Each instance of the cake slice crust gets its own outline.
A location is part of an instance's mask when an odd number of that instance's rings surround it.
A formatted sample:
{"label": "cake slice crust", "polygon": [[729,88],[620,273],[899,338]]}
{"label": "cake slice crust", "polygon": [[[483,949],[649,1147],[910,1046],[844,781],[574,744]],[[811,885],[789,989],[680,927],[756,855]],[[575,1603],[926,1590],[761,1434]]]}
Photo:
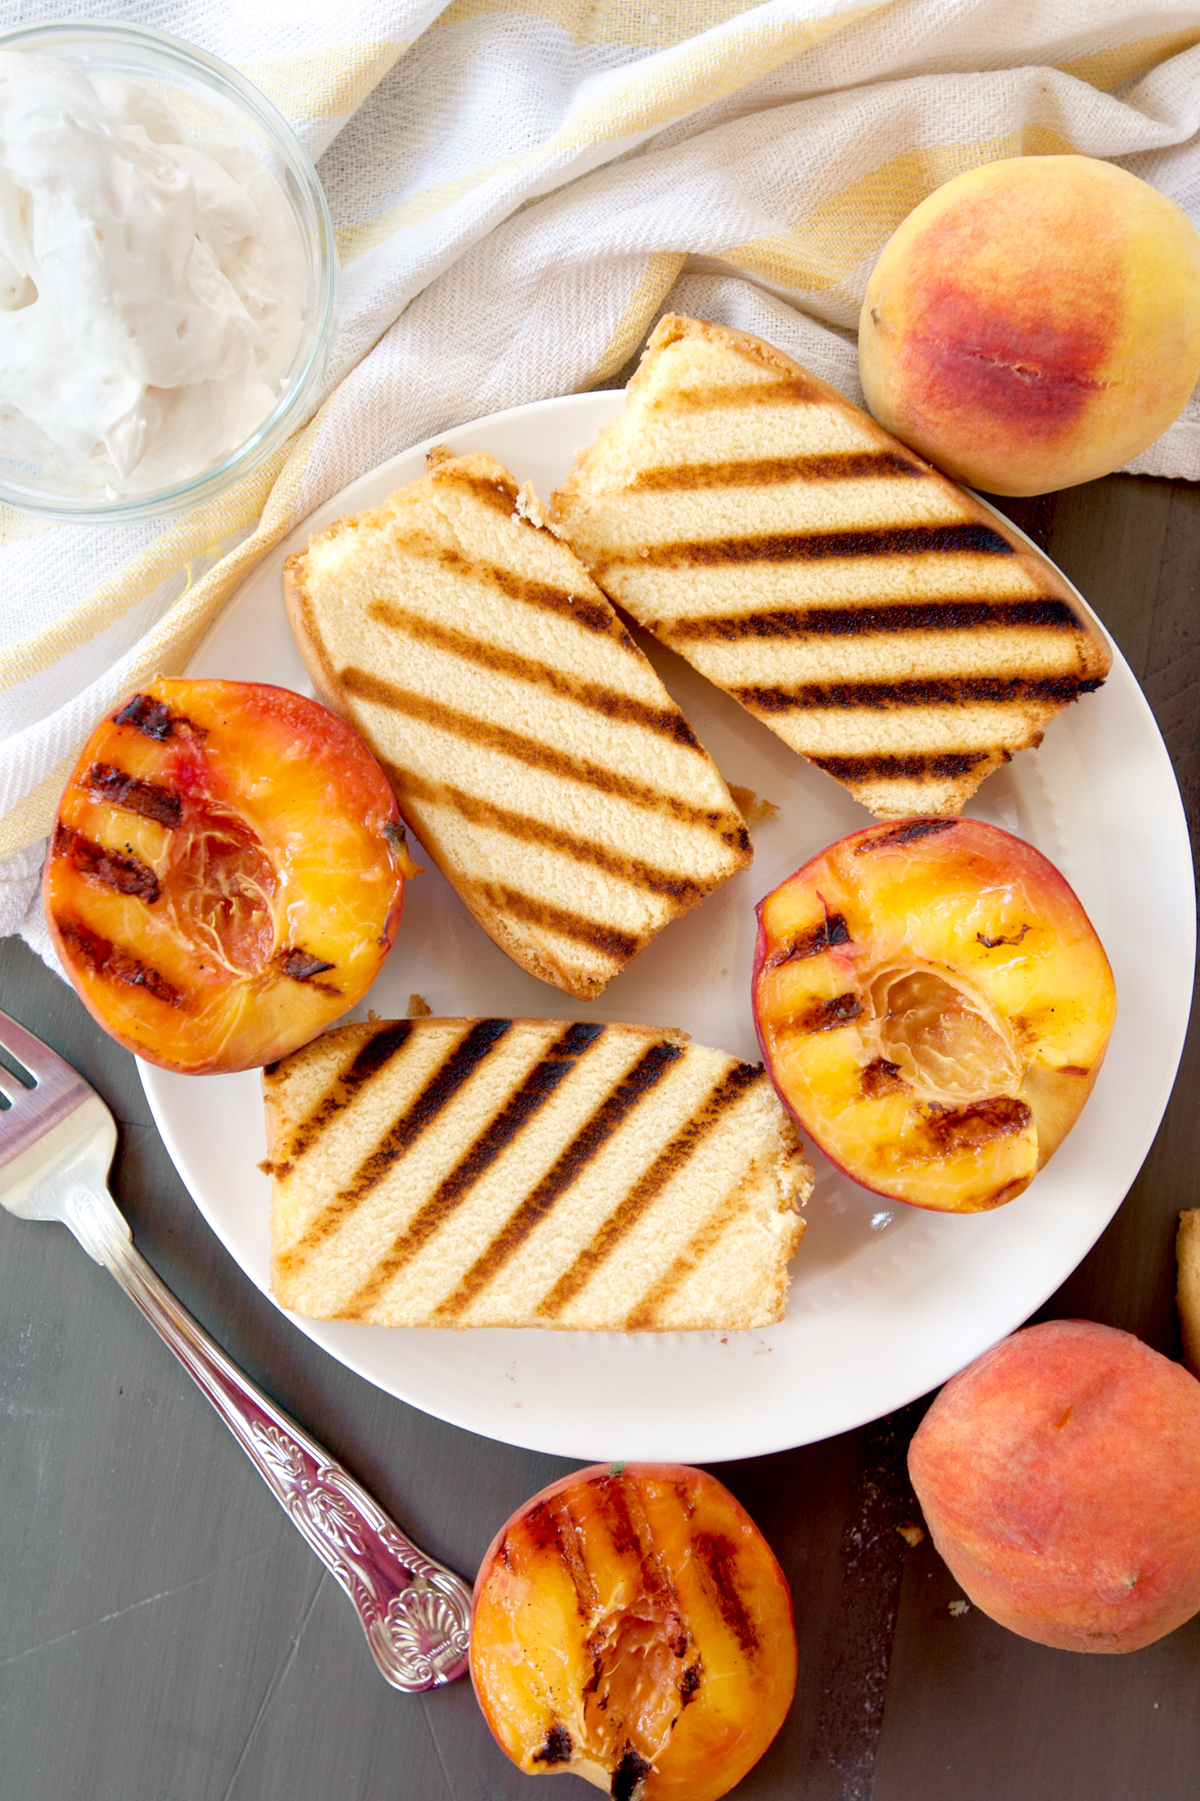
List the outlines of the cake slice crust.
{"label": "cake slice crust", "polygon": [[272,1196],[272,1289],[281,1304],[307,1317],[403,1326],[535,1326],[564,1330],[736,1330],[771,1324],[783,1315],[790,1259],[804,1231],[801,1209],[813,1177],[793,1124],[761,1067],[689,1042],[684,1034],[644,1026],[553,1020],[424,1018],[336,1028],[263,1073]]}
{"label": "cake slice crust", "polygon": [[581,456],[551,502],[550,518],[613,600],[882,818],[957,813],[986,776],[1019,749],[1033,747],[1060,708],[1101,684],[1111,664],[1109,649],[1054,566],[999,518],[792,359],[756,337],[670,314],[658,324],[627,394],[626,409]]}
{"label": "cake slice crust", "polygon": [[337,521],[287,562],[284,583],[289,622],[318,695],[362,734],[386,772],[406,822],[489,935],[523,968],[580,999],[592,999],[662,928],[751,861],[746,827],[716,766],[603,595],[565,544],[533,520],[511,476],[493,457],[434,451],[427,475],[369,511]]}

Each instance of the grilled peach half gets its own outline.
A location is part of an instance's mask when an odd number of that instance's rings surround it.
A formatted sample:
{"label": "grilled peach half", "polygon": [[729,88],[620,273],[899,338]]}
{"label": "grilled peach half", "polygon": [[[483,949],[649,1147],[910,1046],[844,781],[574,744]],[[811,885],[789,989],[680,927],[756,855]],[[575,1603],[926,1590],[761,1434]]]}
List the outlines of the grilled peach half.
{"label": "grilled peach half", "polygon": [[821,853],[761,902],[752,998],[764,1061],[786,1105],[830,1159],[867,1188],[896,1200],[942,1211],[973,1212],[994,1208],[1020,1194],[1070,1131],[1095,1082],[1115,1017],[1115,991],[1107,957],[1077,897],[1054,866],[1030,845],[999,829],[971,819],[917,818],[863,830]]}
{"label": "grilled peach half", "polygon": [[538,1493],[504,1526],[488,1550],[476,1581],[471,1646],[471,1675],[483,1712],[501,1747],[528,1774],[575,1773],[621,1801],[715,1801],[737,1783],[766,1750],[786,1715],[795,1686],[797,1657],[789,1589],[769,1545],[740,1505],[716,1479],[697,1469],[666,1465],[630,1464],[585,1468]]}
{"label": "grilled peach half", "polygon": [[279,687],[235,682],[155,679],[102,721],[89,739],[62,796],[45,870],[44,901],[51,938],[73,984],[100,1024],[125,1047],[153,1063],[188,1073],[231,1071],[272,1062],[310,1039],[361,998],[390,948],[400,919],[405,876],[413,871],[394,797],[380,769],[357,734],[320,704]]}

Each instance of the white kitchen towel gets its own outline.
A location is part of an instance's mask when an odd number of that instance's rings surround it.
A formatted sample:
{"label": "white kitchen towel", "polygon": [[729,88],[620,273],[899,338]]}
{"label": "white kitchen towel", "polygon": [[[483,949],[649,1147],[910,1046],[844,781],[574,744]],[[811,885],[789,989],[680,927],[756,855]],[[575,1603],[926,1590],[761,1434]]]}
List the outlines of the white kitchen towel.
{"label": "white kitchen towel", "polygon": [[[858,396],[854,329],[865,283],[880,247],[914,204],[958,171],[1008,156],[1079,152],[1115,160],[1170,194],[1200,226],[1200,0],[775,0],[746,10],[735,0],[513,0],[343,0],[236,7],[227,0],[92,1],[90,15],[168,30],[235,64],[277,104],[315,157],[330,200],[343,270],[341,314],[321,410],[272,461],[227,494],[179,518],[119,526],[52,526],[0,507],[0,935],[20,930],[46,954],[34,891],[55,802],[82,741],[105,710],[154,673],[175,674],[252,563],[321,501],[382,460],[448,426],[513,405],[612,381],[667,306],[747,328],[778,343],[854,399]],[[1200,479],[1200,404],[1194,396],[1181,419],[1130,467],[1136,472]],[[79,16],[76,0],[0,0],[0,29]]]}

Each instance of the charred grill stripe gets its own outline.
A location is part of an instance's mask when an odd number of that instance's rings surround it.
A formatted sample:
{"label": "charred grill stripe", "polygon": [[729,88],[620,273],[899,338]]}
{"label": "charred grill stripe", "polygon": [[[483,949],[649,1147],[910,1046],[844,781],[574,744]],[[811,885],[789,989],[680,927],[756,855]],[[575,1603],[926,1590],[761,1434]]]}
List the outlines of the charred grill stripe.
{"label": "charred grill stripe", "polygon": [[[301,982],[309,982],[314,977],[335,967],[334,963],[323,959],[297,945],[280,951],[278,961],[284,973],[292,979]],[[316,986],[327,987],[324,983]]]}
{"label": "charred grill stripe", "polygon": [[835,997],[815,1001],[809,1009],[795,1020],[795,1030],[811,1033],[815,1033],[835,1030],[859,1017],[863,1011],[856,992],[848,991]]}
{"label": "charred grill stripe", "polygon": [[486,578],[508,596],[529,605],[537,606],[573,621],[594,634],[609,637],[627,651],[636,653],[636,645],[609,605],[602,599],[583,596],[523,577],[499,567],[487,569]]}
{"label": "charred grill stripe", "polygon": [[723,814],[691,806],[656,788],[508,729],[350,667],[340,672],[339,681],[355,697],[415,719],[472,743],[493,750],[528,766],[630,802],[636,806],[658,812],[667,811],[685,823],[719,825]]}
{"label": "charred grill stripe", "polygon": [[345,1317],[360,1317],[377,1299],[396,1274],[409,1263],[447,1221],[468,1192],[515,1139],[606,1029],[598,1023],[579,1022],[572,1024],[549,1049],[428,1200],[423,1205],[343,1309]]}
{"label": "charred grill stripe", "polygon": [[910,1085],[904,1081],[899,1065],[879,1056],[863,1068],[860,1075],[860,1086],[864,1095],[871,1099],[877,1099],[907,1090]]}
{"label": "charred grill stripe", "polygon": [[855,848],[855,856],[860,856],[884,849],[892,849],[916,842],[923,838],[937,835],[953,829],[961,823],[959,819],[934,816],[920,816],[877,828]]}
{"label": "charred grill stripe", "polygon": [[702,1674],[702,1658],[698,1656],[693,1664],[684,1670],[680,1678],[678,1689],[682,1709],[686,1707],[695,1696],[700,1686]]}
{"label": "charred grill stripe", "polygon": [[766,966],[770,968],[777,967],[794,960],[803,960],[813,956],[820,955],[837,946],[850,942],[851,936],[846,920],[840,913],[827,916],[807,932],[799,935],[786,947],[772,954],[766,961]]}
{"label": "charred grill stripe", "polygon": [[637,1801],[642,1793],[644,1780],[654,1766],[631,1745],[627,1745],[620,1761],[611,1778],[610,1793],[613,1801]]}
{"label": "charred grill stripe", "polygon": [[180,797],[168,789],[126,773],[109,764],[95,763],[90,767],[85,778],[86,785],[93,798],[99,799],[173,829],[179,825],[182,813],[182,803]]}
{"label": "charred grill stripe", "polygon": [[372,1152],[361,1162],[346,1186],[339,1190],[292,1247],[279,1258],[280,1265],[292,1272],[301,1267],[309,1253],[338,1229],[367,1195],[446,1107],[482,1061],[511,1028],[510,1019],[487,1019],[476,1022],[435,1072],[410,1107],[392,1123]]}
{"label": "charred grill stripe", "polygon": [[489,507],[511,516],[517,506],[518,492],[515,482],[481,476],[471,476],[456,468],[443,475],[435,467],[429,471],[433,483],[442,482],[456,489],[466,489],[479,501]]}
{"label": "charred grill stripe", "polygon": [[[375,1078],[384,1067],[409,1039],[413,1028],[410,1021],[391,1022],[373,1034],[360,1048],[346,1069],[341,1071],[310,1113],[293,1134],[284,1155],[294,1164],[307,1152],[336,1116],[350,1105],[363,1086]],[[271,1065],[267,1071],[268,1077],[273,1076],[279,1065]]]}
{"label": "charred grill stripe", "polygon": [[500,591],[512,600],[553,613],[596,635],[609,637],[623,649],[636,653],[636,646],[609,604],[602,597],[579,595],[570,589],[524,577],[499,565],[473,557],[424,535],[400,536],[395,543],[397,551],[408,557],[436,563],[460,577]]}
{"label": "charred grill stripe", "polygon": [[152,869],[131,853],[124,855],[109,850],[60,823],[55,833],[53,855],[68,858],[78,873],[114,891],[140,899],[147,905],[155,904],[160,894],[158,878]]}
{"label": "charred grill stripe", "polygon": [[702,386],[695,388],[677,387],[670,393],[669,404],[672,412],[720,410],[724,408],[751,405],[775,407],[788,404],[809,405],[822,399],[814,385],[798,375],[761,382],[747,382],[712,388]]}
{"label": "charred grill stripe", "polygon": [[532,1763],[544,1763],[547,1767],[570,1762],[573,1752],[573,1744],[569,1731],[559,1722],[555,1722],[548,1731],[546,1739],[542,1747],[532,1755]]}
{"label": "charred grill stripe", "polygon": [[555,1318],[578,1293],[641,1216],[668,1181],[677,1175],[720,1121],[723,1114],[753,1086],[766,1079],[764,1069],[739,1062],[721,1078],[691,1117],[635,1184],[535,1310],[546,1319]]}
{"label": "charred grill stripe", "polygon": [[776,687],[745,687],[730,690],[749,709],[770,713],[798,710],[884,710],[897,707],[936,706],[964,706],[974,704],[1012,705],[1041,701],[1065,704],[1102,686],[1102,678],[1087,678],[1070,675],[1036,677],[963,677],[886,682],[803,684],[792,690]]}
{"label": "charred grill stripe", "polygon": [[758,1631],[744,1601],[737,1579],[737,1553],[735,1543],[725,1534],[700,1532],[693,1537],[693,1546],[722,1619],[735,1637],[741,1650],[748,1656],[755,1651],[759,1643]]}
{"label": "charred grill stripe", "polygon": [[919,603],[818,607],[761,611],[738,615],[713,615],[682,618],[672,623],[669,634],[671,641],[686,642],[701,640],[736,642],[747,639],[791,639],[809,636],[863,636],[917,632],[1004,629],[1082,631],[1082,624],[1066,602],[1058,599],[1042,598],[1005,601],[951,599]]}
{"label": "charred grill stripe", "polygon": [[[613,1550],[618,1558],[635,1558],[639,1566],[638,1581],[645,1595],[665,1602],[674,1616],[676,1655],[686,1654],[690,1640],[670,1568],[657,1549],[655,1526],[647,1510],[646,1498],[638,1484],[610,1474],[603,1474],[589,1484],[596,1494],[596,1511],[606,1527]],[[662,1621],[664,1633],[669,1622]],[[612,1567],[606,1556],[603,1563]]]}
{"label": "charred grill stripe", "polygon": [[974,1103],[960,1109],[932,1110],[925,1128],[940,1151],[951,1156],[978,1149],[999,1137],[1024,1132],[1033,1118],[1031,1108],[1017,1097],[1001,1096]]}
{"label": "charred grill stripe", "polygon": [[620,1081],[505,1224],[460,1281],[455,1291],[435,1311],[445,1319],[454,1319],[476,1298],[552,1209],[559,1197],[574,1183],[637,1106],[683,1053],[672,1043],[654,1043]]}
{"label": "charred grill stripe", "polygon": [[113,723],[119,725],[129,724],[148,738],[161,742],[171,736],[176,726],[176,720],[164,703],[152,696],[138,692],[112,718]]}
{"label": "charred grill stripe", "polygon": [[736,1188],[727,1194],[661,1276],[649,1289],[624,1321],[623,1330],[630,1332],[653,1330],[658,1325],[663,1305],[715,1246],[723,1233],[741,1209],[740,1189]]}
{"label": "charred grill stripe", "polygon": [[584,1557],[584,1540],[563,1496],[559,1495],[538,1505],[510,1531],[504,1542],[507,1547],[510,1535],[524,1536],[535,1551],[552,1550],[569,1575],[574,1589],[578,1615],[581,1622],[590,1622],[601,1609],[600,1595]]}
{"label": "charred grill stripe", "polygon": [[801,533],[661,543],[640,549],[636,559],[611,558],[602,567],[617,568],[627,561],[636,567],[680,568],[710,565],[815,561],[829,559],[969,553],[1014,556],[1014,546],[990,527],[976,522],[813,533]]}
{"label": "charred grill stripe", "polygon": [[477,890],[494,906],[527,923],[554,932],[575,942],[585,943],[601,953],[623,962],[630,960],[642,946],[644,939],[572,911],[556,907],[536,896],[498,884],[479,884]]}
{"label": "charred grill stripe", "polygon": [[609,719],[641,726],[703,755],[704,751],[678,708],[652,706],[621,691],[575,677],[564,670],[439,623],[419,613],[384,602],[374,602],[368,609],[370,617],[400,633],[503,675],[549,690],[559,697],[583,705]]}
{"label": "charred grill stripe", "polygon": [[592,1484],[597,1496],[597,1510],[607,1529],[613,1550],[618,1558],[633,1557],[642,1565],[648,1593],[663,1592],[665,1586],[664,1573],[657,1559],[647,1553],[653,1536],[641,1530],[631,1511],[630,1500],[636,1498],[636,1489],[619,1478],[604,1475],[595,1479]]}
{"label": "charred grill stripe", "polygon": [[183,997],[160,973],[132,953],[104,938],[80,922],[56,915],[54,923],[64,941],[87,967],[94,977],[142,989],[158,1000],[173,1007],[181,1005]]}
{"label": "charred grill stripe", "polygon": [[402,798],[451,808],[473,824],[499,831],[508,836],[559,850],[578,861],[590,863],[630,883],[667,896],[686,909],[704,897],[710,886],[622,853],[596,841],[583,838],[534,816],[518,813],[452,785],[430,782],[385,764],[389,780]]}
{"label": "charred grill stripe", "polygon": [[[986,751],[921,753],[898,756],[822,757],[813,755],[809,760],[836,779],[844,781],[883,780],[922,780],[930,778],[953,779],[969,774],[991,758],[994,753]],[[1008,751],[1003,751],[1002,760],[1010,760]]]}
{"label": "charred grill stripe", "polygon": [[729,461],[720,463],[669,465],[642,470],[627,485],[627,490],[668,490],[784,484],[796,482],[870,478],[925,477],[929,471],[911,459],[890,451],[878,451],[799,456],[792,458]]}

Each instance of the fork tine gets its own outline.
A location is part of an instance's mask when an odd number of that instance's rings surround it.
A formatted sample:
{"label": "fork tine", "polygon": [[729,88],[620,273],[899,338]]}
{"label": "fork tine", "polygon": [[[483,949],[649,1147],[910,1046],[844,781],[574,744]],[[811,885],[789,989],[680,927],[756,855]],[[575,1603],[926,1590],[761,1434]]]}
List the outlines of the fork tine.
{"label": "fork tine", "polygon": [[[38,1038],[12,1017],[0,1010],[0,1046],[27,1071],[36,1086],[52,1073],[61,1076],[68,1074],[78,1081],[82,1081],[77,1072]],[[0,1077],[8,1073],[0,1069]]]}

